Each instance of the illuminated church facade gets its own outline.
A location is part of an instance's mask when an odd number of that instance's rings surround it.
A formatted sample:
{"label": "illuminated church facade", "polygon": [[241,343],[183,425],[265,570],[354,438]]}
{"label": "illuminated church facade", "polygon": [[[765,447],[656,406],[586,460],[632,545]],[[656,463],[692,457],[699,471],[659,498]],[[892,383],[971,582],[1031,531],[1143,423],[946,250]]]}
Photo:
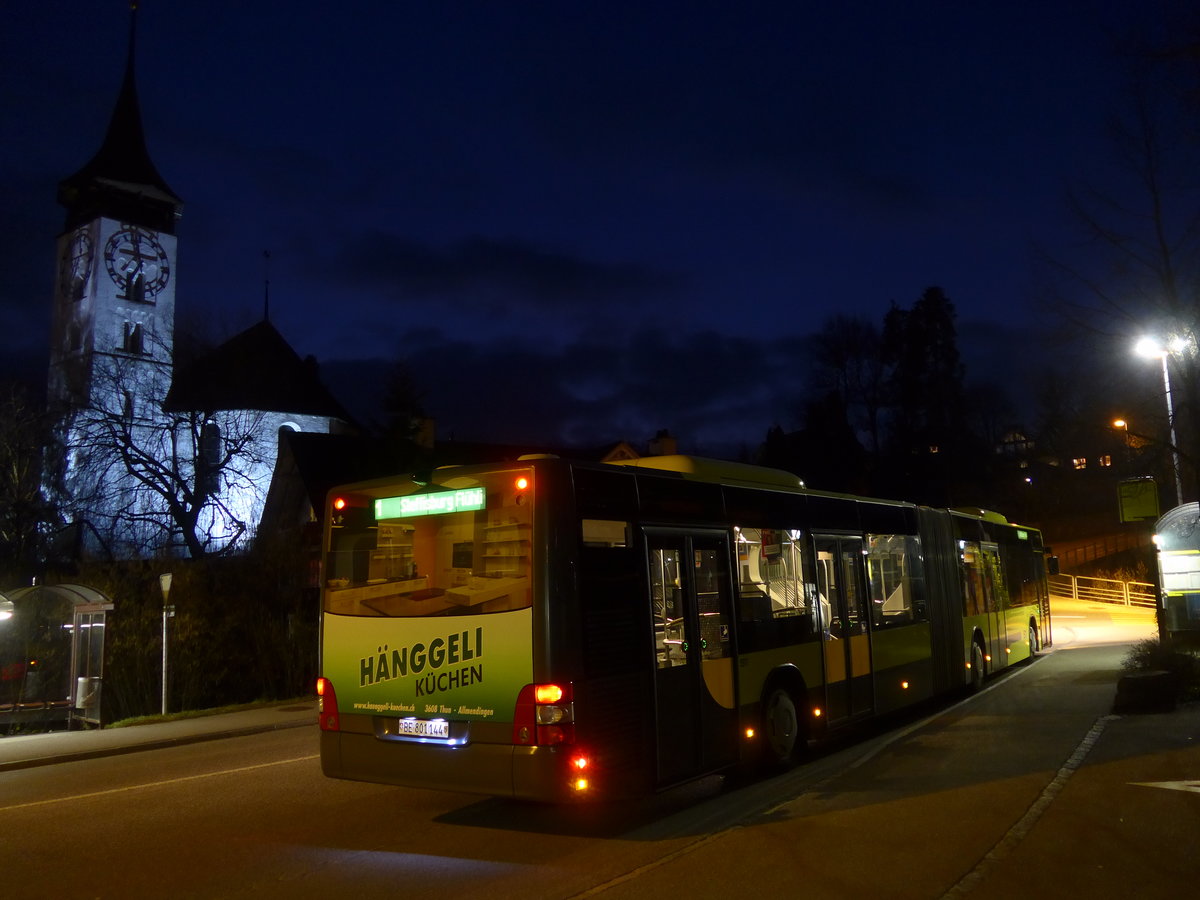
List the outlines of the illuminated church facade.
{"label": "illuminated church facade", "polygon": [[56,434],[47,455],[45,485],[81,550],[119,557],[229,553],[242,548],[256,532],[276,461],[280,430],[327,433],[347,430],[350,417],[320,383],[313,360],[301,360],[266,318],[207,354],[177,366],[175,334],[178,241],[176,231],[184,205],[157,170],[147,151],[134,74],[135,27],[133,21],[123,83],[101,148],[85,166],[59,184],[58,201],[66,210],[64,230],[58,238],[47,399]]}

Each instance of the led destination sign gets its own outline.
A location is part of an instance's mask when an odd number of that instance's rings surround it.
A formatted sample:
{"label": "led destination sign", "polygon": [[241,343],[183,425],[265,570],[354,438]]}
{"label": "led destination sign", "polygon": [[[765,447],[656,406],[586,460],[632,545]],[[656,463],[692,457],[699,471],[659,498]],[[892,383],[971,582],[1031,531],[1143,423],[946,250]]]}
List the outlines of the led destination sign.
{"label": "led destination sign", "polygon": [[486,495],[483,487],[471,487],[457,490],[397,497],[379,498],[374,501],[376,520],[381,520],[479,510],[485,508]]}

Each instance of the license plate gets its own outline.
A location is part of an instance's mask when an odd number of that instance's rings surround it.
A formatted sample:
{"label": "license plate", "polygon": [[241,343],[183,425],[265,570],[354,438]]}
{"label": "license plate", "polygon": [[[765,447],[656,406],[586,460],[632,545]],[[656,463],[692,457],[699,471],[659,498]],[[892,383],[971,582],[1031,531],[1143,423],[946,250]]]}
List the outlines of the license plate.
{"label": "license plate", "polygon": [[427,720],[407,718],[398,721],[398,734],[404,736],[438,739],[449,739],[449,722],[445,720]]}

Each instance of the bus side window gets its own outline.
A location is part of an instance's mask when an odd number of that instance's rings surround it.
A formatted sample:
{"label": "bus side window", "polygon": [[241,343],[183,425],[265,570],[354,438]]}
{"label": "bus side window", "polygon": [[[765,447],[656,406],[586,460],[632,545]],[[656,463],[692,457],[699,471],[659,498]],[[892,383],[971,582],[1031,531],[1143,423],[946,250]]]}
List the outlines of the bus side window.
{"label": "bus side window", "polygon": [[605,522],[597,530],[585,524],[582,534],[584,541],[579,551],[578,587],[581,604],[580,612],[583,629],[582,645],[584,670],[589,678],[605,677],[630,672],[644,664],[642,617],[644,613],[644,560],[626,539],[627,524],[623,522]]}
{"label": "bus side window", "polygon": [[628,521],[606,520],[583,518],[581,522],[581,536],[583,544],[590,547],[623,548],[631,545],[629,537],[630,528]]}
{"label": "bus side window", "polygon": [[680,575],[680,561],[678,551],[672,548],[656,548],[651,551],[651,592],[653,607],[656,659],[658,669],[687,664],[685,644],[685,623]]}
{"label": "bus side window", "polygon": [[804,577],[807,567],[802,533],[794,530],[739,527],[734,529],[738,579],[737,615],[742,648],[748,650],[773,648],[816,638],[811,593],[805,589],[812,579]]}
{"label": "bus side window", "polygon": [[877,628],[904,625],[928,619],[924,593],[924,574],[919,537],[911,535],[878,535],[868,534],[867,566],[872,623]]}
{"label": "bus side window", "polygon": [[983,614],[989,610],[985,585],[985,576],[982,563],[979,542],[963,541],[959,543],[962,566],[964,614],[970,616]]}

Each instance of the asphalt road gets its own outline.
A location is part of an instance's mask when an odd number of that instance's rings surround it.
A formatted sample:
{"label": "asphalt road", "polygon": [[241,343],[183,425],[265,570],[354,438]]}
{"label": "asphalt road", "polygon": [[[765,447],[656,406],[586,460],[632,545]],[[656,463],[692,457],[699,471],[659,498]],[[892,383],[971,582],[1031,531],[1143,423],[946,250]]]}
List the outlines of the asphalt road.
{"label": "asphalt road", "polygon": [[730,786],[715,778],[627,807],[552,808],[460,795],[332,781],[320,775],[314,730],[298,728],[0,773],[0,892],[6,896],[103,897],[393,897],[406,894],[535,898],[770,895],[812,898],[1051,897],[1186,897],[1200,873],[1190,848],[1200,830],[1200,792],[1160,785],[1200,779],[1200,710],[1189,708],[1165,715],[1112,717],[1109,712],[1127,643],[1151,632],[1145,614],[1059,605],[1054,652],[991,683],[983,693],[861,735],[844,746],[826,748],[805,766],[770,780]]}

